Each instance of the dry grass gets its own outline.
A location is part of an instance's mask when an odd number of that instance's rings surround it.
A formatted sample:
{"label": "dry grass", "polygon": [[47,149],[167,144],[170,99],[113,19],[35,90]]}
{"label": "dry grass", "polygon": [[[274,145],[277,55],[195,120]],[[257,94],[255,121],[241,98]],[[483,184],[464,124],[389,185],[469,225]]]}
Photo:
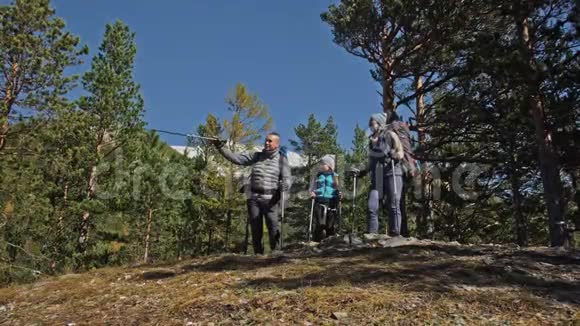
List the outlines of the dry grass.
{"label": "dry grass", "polygon": [[303,324],[328,325],[332,324],[375,325],[395,324],[462,325],[482,324],[491,325],[515,325],[580,324],[580,259],[569,254],[487,248],[415,245],[390,248],[327,253],[323,255],[291,255],[275,258],[267,257],[219,256],[195,260],[164,270],[157,268],[123,269],[104,269],[79,275],[66,275],[23,286],[0,289],[0,323],[19,325],[65,325],[72,322],[78,325],[106,324],[111,325],[206,325],[210,323],[227,325],[282,324]]}

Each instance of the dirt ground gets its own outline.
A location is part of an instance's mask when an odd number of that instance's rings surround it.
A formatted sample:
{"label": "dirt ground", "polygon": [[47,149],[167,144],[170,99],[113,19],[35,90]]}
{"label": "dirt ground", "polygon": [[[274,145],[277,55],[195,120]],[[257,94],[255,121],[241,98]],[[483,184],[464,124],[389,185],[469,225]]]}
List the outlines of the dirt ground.
{"label": "dirt ground", "polygon": [[386,240],[349,250],[343,246],[297,247],[283,255],[258,257],[233,255],[206,257],[171,266],[103,269],[83,274],[66,275],[42,280],[36,283],[0,289],[0,324],[11,325],[244,325],[267,324],[333,325],[338,324],[367,325],[548,325],[559,324],[580,325],[580,253],[546,248],[523,249],[501,246],[465,246],[414,240]]}

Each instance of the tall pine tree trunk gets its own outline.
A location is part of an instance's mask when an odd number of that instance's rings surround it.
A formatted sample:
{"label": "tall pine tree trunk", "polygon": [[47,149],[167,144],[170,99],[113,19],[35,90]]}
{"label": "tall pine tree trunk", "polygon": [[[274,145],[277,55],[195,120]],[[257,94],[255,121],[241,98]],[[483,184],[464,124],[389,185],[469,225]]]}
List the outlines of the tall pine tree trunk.
{"label": "tall pine tree trunk", "polygon": [[57,268],[58,260],[62,260],[60,257],[64,247],[64,239],[65,239],[63,235],[64,231],[64,218],[66,209],[66,205],[68,194],[68,183],[65,183],[64,193],[63,198],[63,202],[62,206],[58,210],[58,217],[56,235],[55,240],[52,246],[53,259],[51,259],[50,266],[51,272],[55,273]]}
{"label": "tall pine tree trunk", "polygon": [[0,112],[0,151],[2,151],[6,144],[9,127],[9,117],[12,107],[16,100],[16,79],[20,71],[19,67],[17,63],[12,63],[10,71],[10,74],[6,80],[5,85],[5,95],[3,101],[3,106]]}
{"label": "tall pine tree trunk", "polygon": [[534,124],[536,141],[538,146],[538,155],[542,181],[544,189],[544,198],[546,203],[548,215],[550,240],[551,246],[562,246],[564,241],[563,209],[561,204],[562,194],[562,189],[559,170],[557,153],[550,133],[547,129],[545,121],[545,105],[541,95],[539,82],[537,77],[537,69],[533,52],[533,41],[530,36],[529,18],[516,15],[516,23],[518,30],[521,46],[520,51],[526,65],[525,77],[528,90],[528,100],[527,105]]}
{"label": "tall pine tree trunk", "polygon": [[[248,253],[249,241],[250,225],[249,208],[248,210],[248,214],[246,218],[245,227],[244,246],[244,254],[247,255]],[[247,206],[249,206],[249,200],[247,200]]]}
{"label": "tall pine tree trunk", "polygon": [[224,249],[226,253],[228,250],[230,238],[231,228],[231,201],[230,199],[228,204],[229,206],[226,213],[226,231],[224,243]]}
{"label": "tall pine tree trunk", "polygon": [[209,255],[211,254],[212,240],[213,232],[213,228],[210,227],[209,229],[208,240],[207,251],[207,255]]}
{"label": "tall pine tree trunk", "polygon": [[575,229],[578,231],[576,232],[580,231],[580,166],[578,166],[573,169],[573,172],[571,176],[572,178],[572,183],[574,190],[574,198],[577,208],[574,218]]}
{"label": "tall pine tree trunk", "polygon": [[[428,168],[427,163],[422,161],[420,164],[420,185],[421,189],[420,194],[420,200],[421,206],[418,220],[418,227],[421,238],[431,238],[433,233],[432,203],[431,201],[432,197],[430,191]],[[421,148],[425,148],[427,144],[426,125],[426,111],[424,101],[424,95],[422,91],[423,83],[421,76],[417,76],[415,83],[417,95],[416,102],[416,110],[417,132],[419,147]]]}
{"label": "tall pine tree trunk", "polygon": [[395,111],[395,96],[394,89],[395,81],[392,75],[392,71],[391,60],[388,55],[384,57],[385,62],[383,66],[382,75],[382,97],[383,111],[391,116]]}
{"label": "tall pine tree trunk", "polygon": [[[83,253],[86,251],[89,238],[90,211],[86,210],[82,214],[80,223],[78,243],[78,249],[79,253]],[[96,165],[91,168],[91,172],[89,178],[87,193],[86,199],[90,201],[94,198],[96,190],[97,174],[97,169]]]}
{"label": "tall pine tree trunk", "polygon": [[[96,140],[95,153],[97,158],[91,168],[91,172],[89,176],[87,192],[86,198],[88,202],[95,198],[97,182],[97,166],[101,160],[102,148],[104,143],[105,137],[105,131],[101,131],[97,133]],[[90,212],[86,209],[82,214],[80,223],[78,243],[78,253],[84,254],[87,248],[88,244],[89,236],[90,220]]]}
{"label": "tall pine tree trunk", "polygon": [[146,216],[147,221],[146,228],[146,232],[144,242],[144,255],[143,260],[146,264],[149,258],[150,244],[150,238],[152,225],[153,209],[149,208],[147,210],[147,218]]}
{"label": "tall pine tree trunk", "polygon": [[203,255],[203,237],[201,236],[199,236],[195,245],[195,254],[198,255]]}
{"label": "tall pine tree trunk", "polygon": [[517,242],[519,246],[526,247],[528,244],[528,226],[527,219],[523,213],[522,209],[523,199],[520,189],[521,186],[515,160],[514,160],[512,156],[512,168],[510,180],[511,180],[512,202],[512,206],[514,217],[515,217],[516,235]]}
{"label": "tall pine tree trunk", "polygon": [[1,152],[4,148],[6,144],[6,140],[8,132],[8,126],[9,128],[8,121],[8,104],[4,103],[4,107],[0,116],[0,150]]}
{"label": "tall pine tree trunk", "polygon": [[230,242],[231,225],[232,203],[234,176],[233,164],[230,164],[229,183],[229,188],[226,183],[225,195],[228,199],[227,200],[228,205],[226,213],[226,225],[225,234],[224,247],[224,251],[228,252],[229,240]]}
{"label": "tall pine tree trunk", "polygon": [[383,108],[384,112],[389,114],[389,117],[395,110],[395,93],[394,89],[395,83],[395,79],[393,75],[393,53],[391,53],[391,48],[388,37],[389,33],[385,27],[381,44],[382,64],[381,68],[382,84],[382,100]]}
{"label": "tall pine tree trunk", "polygon": [[395,112],[395,106],[394,83],[394,79],[391,75],[391,71],[387,72],[384,72],[386,76],[383,77],[383,92],[382,96],[383,106],[383,110],[390,115]]}
{"label": "tall pine tree trunk", "polygon": [[69,186],[68,182],[65,182],[64,186],[63,197],[63,203],[60,211],[57,225],[58,229],[58,233],[59,237],[63,233],[64,229],[64,220],[68,199],[68,192]]}

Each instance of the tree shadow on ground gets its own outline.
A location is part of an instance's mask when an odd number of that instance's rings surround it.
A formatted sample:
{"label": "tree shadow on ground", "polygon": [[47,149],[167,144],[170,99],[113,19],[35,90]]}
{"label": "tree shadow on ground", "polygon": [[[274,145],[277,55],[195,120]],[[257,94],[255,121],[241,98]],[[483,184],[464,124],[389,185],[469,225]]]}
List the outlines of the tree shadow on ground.
{"label": "tree shadow on ground", "polygon": [[196,271],[200,272],[212,272],[235,271],[249,271],[272,266],[277,266],[291,262],[291,258],[287,256],[270,257],[226,255],[228,256],[223,256],[206,263],[186,265],[181,268],[184,272],[192,272]]}
{"label": "tree shadow on ground", "polygon": [[484,249],[476,248],[467,248],[454,246],[440,245],[412,245],[406,245],[384,248],[362,248],[345,251],[314,254],[311,256],[348,258],[357,257],[365,257],[369,260],[388,260],[399,261],[400,257],[408,256],[412,259],[416,256],[430,256],[434,254],[438,256],[473,257],[482,256],[489,253]]}
{"label": "tree shadow on ground", "polygon": [[580,252],[574,251],[567,253],[552,253],[529,251],[518,251],[511,254],[499,255],[498,254],[498,258],[514,258],[525,259],[537,262],[541,262],[553,265],[580,265]]}
{"label": "tree shadow on ground", "polygon": [[240,271],[249,271],[276,266],[293,262],[299,262],[314,258],[343,259],[347,259],[355,261],[373,261],[390,262],[413,261],[421,261],[430,257],[429,252],[437,251],[449,256],[477,256],[483,254],[475,250],[448,247],[410,245],[390,248],[361,248],[344,251],[339,251],[333,250],[318,252],[308,252],[292,253],[275,257],[267,256],[255,256],[225,255],[207,262],[190,264],[180,267],[185,272],[192,272],[196,271],[207,272]]}
{"label": "tree shadow on ground", "polygon": [[410,262],[436,258],[479,258],[489,256],[495,259],[523,259],[533,262],[543,262],[555,265],[580,265],[580,259],[566,253],[556,253],[550,254],[531,251],[519,251],[512,249],[499,249],[495,247],[463,247],[450,245],[432,244],[428,245],[418,244],[411,244],[384,248],[360,248],[342,251],[330,250],[319,252],[294,252],[276,257],[268,256],[256,256],[226,255],[204,263],[196,263],[181,267],[185,271],[203,271],[210,272],[233,271],[247,271],[315,258],[342,259],[352,259],[356,261],[381,262],[385,263],[392,262]]}
{"label": "tree shadow on ground", "polygon": [[[289,290],[294,290],[311,286],[333,286],[346,283],[361,287],[385,284],[404,286],[405,291],[426,292],[449,294],[454,289],[465,287],[474,290],[486,288],[511,287],[531,292],[546,297],[550,297],[562,302],[580,304],[580,271],[576,271],[580,260],[569,253],[544,253],[533,251],[518,250],[514,248],[482,247],[464,247],[449,245],[411,245],[386,248],[363,248],[345,251],[330,250],[317,253],[297,253],[274,257],[239,256],[235,255],[222,256],[204,263],[196,263],[182,267],[182,273],[196,272],[250,271],[266,268],[297,264],[310,259],[322,269],[296,278],[283,278],[275,276],[264,277],[240,283],[238,287],[269,288],[273,287]],[[571,270],[575,270],[566,279],[559,275]]]}
{"label": "tree shadow on ground", "polygon": [[[525,252],[518,252],[518,257],[527,259],[516,259],[505,262],[506,255],[490,256],[491,260],[486,263],[482,257],[471,260],[459,260],[457,256],[482,256],[488,250],[457,248],[442,246],[405,246],[393,248],[360,249],[355,252],[342,252],[332,256],[344,258],[362,256],[366,263],[352,265],[347,261],[321,262],[324,270],[307,274],[300,277],[283,279],[275,277],[266,277],[242,283],[240,287],[268,288],[272,287],[293,290],[312,286],[319,287],[334,286],[346,283],[361,287],[387,284],[405,287],[406,291],[444,293],[448,294],[455,288],[467,287],[471,290],[486,288],[513,287],[532,292],[541,296],[550,297],[565,303],[580,304],[580,284],[577,273],[571,281],[538,274],[534,269],[537,263],[535,259],[547,258],[533,253],[527,256]],[[550,256],[549,260],[559,259],[563,262],[570,258],[570,263],[577,264],[576,260],[571,258]],[[396,261],[397,265],[387,265]],[[439,250],[443,255],[436,254]]]}

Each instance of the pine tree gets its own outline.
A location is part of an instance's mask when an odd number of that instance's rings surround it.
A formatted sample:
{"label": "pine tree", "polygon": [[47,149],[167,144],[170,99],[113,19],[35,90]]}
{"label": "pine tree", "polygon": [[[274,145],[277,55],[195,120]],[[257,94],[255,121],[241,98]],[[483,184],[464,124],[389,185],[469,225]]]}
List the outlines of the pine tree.
{"label": "pine tree", "polygon": [[[65,102],[64,95],[74,86],[75,76],[66,76],[63,70],[80,63],[79,56],[87,53],[87,47],[79,47],[79,38],[64,30],[65,24],[63,20],[55,16],[55,10],[49,6],[49,0],[18,0],[9,5],[0,5],[0,55],[2,74],[0,74],[0,94],[3,94],[0,112],[0,153],[4,150],[11,131],[11,126],[16,119],[24,117],[29,118],[44,114]],[[25,109],[32,109],[32,116],[25,116],[31,112]]]}
{"label": "pine tree", "polygon": [[[273,123],[267,106],[259,99],[258,95],[250,92],[244,84],[238,83],[226,98],[227,109],[232,113],[231,119],[224,119],[221,123],[214,115],[209,114],[204,125],[198,126],[201,135],[226,139],[228,148],[234,152],[242,150],[255,150],[256,142],[261,138],[263,133],[271,130]],[[196,146],[201,146],[204,155],[208,158],[212,158],[219,165],[227,165],[227,171],[223,171],[228,178],[224,183],[224,188],[220,195],[223,201],[222,205],[227,208],[225,214],[224,249],[228,251],[232,233],[239,229],[236,225],[232,228],[233,215],[245,215],[243,196],[238,191],[244,181],[236,177],[236,173],[240,168],[225,160],[214,149],[199,141],[195,141]],[[212,228],[212,236],[220,236],[215,233]],[[246,235],[248,227],[246,220]],[[246,171],[249,169],[241,169]]]}
{"label": "pine tree", "polygon": [[[239,150],[239,145],[243,145],[247,149],[253,150],[257,141],[261,138],[263,133],[268,131],[273,127],[272,118],[267,107],[259,98],[257,94],[252,94],[245,85],[238,83],[235,88],[226,99],[228,107],[228,111],[232,112],[232,117],[223,121],[223,128],[230,150],[234,151]],[[241,186],[239,181],[235,180],[235,169],[232,163],[228,163],[228,181],[226,184],[225,194],[227,209],[225,237],[225,246],[227,251],[229,245],[231,232],[232,214],[234,210],[240,211],[243,204],[241,196],[237,190]]]}
{"label": "pine tree", "polygon": [[93,139],[87,146],[93,149],[91,158],[90,171],[87,176],[87,184],[85,192],[85,208],[80,220],[78,244],[78,250],[81,254],[86,251],[89,239],[89,231],[91,227],[91,211],[99,204],[95,201],[97,186],[100,182],[97,178],[98,166],[116,150],[120,148],[133,137],[134,133],[142,127],[143,100],[140,94],[140,86],[133,81],[133,68],[136,54],[135,35],[126,25],[118,21],[107,25],[103,41],[99,49],[99,53],[93,58],[91,70],[82,77],[84,89],[90,94],[79,99],[79,106],[86,114],[93,133]]}
{"label": "pine tree", "polygon": [[[546,104],[542,97],[541,90],[542,79],[538,78],[539,68],[535,53],[534,44],[536,37],[531,29],[531,16],[535,10],[543,10],[545,6],[532,7],[528,5],[522,6],[516,5],[512,10],[512,14],[518,33],[517,37],[520,44],[518,54],[518,61],[521,65],[521,77],[526,86],[527,107],[534,123],[536,142],[538,146],[538,156],[549,220],[550,242],[552,246],[562,246],[564,241],[563,227],[564,219],[562,208],[560,201],[562,197],[562,187],[560,179],[559,160],[556,147],[552,140],[551,132],[546,125]],[[554,20],[558,17],[549,17]]]}
{"label": "pine tree", "polygon": [[[142,147],[139,156],[140,160],[135,162],[132,169],[137,178],[134,177],[133,200],[137,205],[139,213],[141,213],[145,222],[144,229],[141,233],[144,234],[143,241],[143,261],[147,262],[150,257],[152,231],[155,227],[156,221],[156,216],[167,198],[164,198],[163,189],[160,188],[161,184],[159,177],[163,173],[163,168],[168,165],[170,157],[166,156],[162,151],[162,145],[158,136],[152,133],[145,135],[141,143]],[[137,183],[138,188],[135,188],[135,183]]]}
{"label": "pine tree", "polygon": [[323,128],[322,140],[319,146],[323,152],[323,153],[338,156],[342,155],[342,149],[338,143],[338,128],[333,117],[329,116]]}
{"label": "pine tree", "polygon": [[296,152],[301,154],[306,157],[307,163],[306,167],[309,171],[322,155],[320,151],[320,146],[323,140],[323,134],[324,130],[322,124],[316,119],[315,115],[311,113],[308,117],[307,125],[301,124],[294,128],[294,130],[298,140],[290,140],[290,143],[294,148]]}
{"label": "pine tree", "polygon": [[45,254],[53,259],[56,270],[60,271],[70,266],[69,261],[74,252],[69,244],[74,243],[75,233],[72,226],[78,224],[78,210],[83,200],[83,194],[86,188],[85,183],[92,150],[86,144],[91,141],[91,134],[84,113],[74,109],[72,102],[68,107],[59,109],[54,117],[41,129],[37,130],[35,137],[39,143],[43,145],[39,152],[38,160],[42,163],[42,173],[45,186],[49,191],[48,196],[54,213],[53,219],[46,224],[50,227],[49,235],[50,251]]}
{"label": "pine tree", "polygon": [[231,120],[223,120],[223,128],[232,149],[238,144],[250,145],[254,145],[256,141],[262,137],[262,133],[269,131],[272,127],[272,118],[269,113],[267,106],[260,100],[257,94],[251,94],[245,85],[238,83],[235,88],[226,99],[228,107],[228,111],[232,112],[232,116]]}
{"label": "pine tree", "polygon": [[[461,53],[454,48],[454,40],[456,36],[466,24],[465,14],[470,8],[470,2],[459,1],[441,2],[434,1],[362,0],[341,0],[338,5],[330,5],[327,12],[321,13],[321,19],[331,26],[335,42],[348,52],[367,61],[373,65],[372,77],[382,85],[382,104],[385,112],[394,112],[398,106],[406,105],[419,95],[414,91],[409,92],[404,85],[408,83],[407,79],[415,75],[427,75],[422,89],[423,95],[438,88],[457,73],[460,62],[453,57],[452,53]],[[398,89],[405,94],[397,94]],[[440,69],[443,64],[447,69]]]}
{"label": "pine tree", "polygon": [[[2,271],[2,281],[28,281],[41,274],[50,274],[62,271],[68,256],[66,242],[68,231],[66,217],[74,205],[68,205],[68,199],[75,196],[75,176],[79,171],[74,163],[81,160],[78,139],[67,139],[68,132],[74,129],[79,118],[70,113],[71,106],[66,97],[68,91],[72,88],[77,77],[65,74],[65,69],[81,63],[80,57],[88,50],[80,45],[79,39],[65,30],[64,21],[56,16],[48,1],[16,1],[9,5],[0,5],[0,52],[2,71],[0,75],[0,93],[3,97],[0,112],[0,204],[2,214],[0,220],[2,227],[0,256],[9,263]],[[68,184],[63,180],[72,180]]]}
{"label": "pine tree", "polygon": [[354,129],[354,134],[352,142],[352,146],[350,150],[349,156],[349,160],[354,164],[359,164],[363,162],[367,159],[368,153],[368,140],[365,129],[360,127],[358,123]]}

